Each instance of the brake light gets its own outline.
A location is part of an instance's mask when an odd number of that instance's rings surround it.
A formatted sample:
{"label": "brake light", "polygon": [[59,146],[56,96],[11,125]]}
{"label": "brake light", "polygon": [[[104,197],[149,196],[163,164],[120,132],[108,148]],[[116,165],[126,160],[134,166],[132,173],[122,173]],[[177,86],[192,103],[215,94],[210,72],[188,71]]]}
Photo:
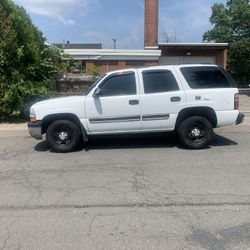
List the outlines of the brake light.
{"label": "brake light", "polygon": [[237,110],[239,109],[239,93],[238,93],[234,95],[234,109]]}

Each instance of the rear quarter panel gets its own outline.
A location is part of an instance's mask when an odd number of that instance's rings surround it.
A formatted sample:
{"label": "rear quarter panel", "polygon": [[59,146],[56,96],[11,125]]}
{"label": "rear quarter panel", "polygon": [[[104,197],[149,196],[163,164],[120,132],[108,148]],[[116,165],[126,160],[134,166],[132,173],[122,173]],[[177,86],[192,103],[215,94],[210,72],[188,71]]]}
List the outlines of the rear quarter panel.
{"label": "rear quarter panel", "polygon": [[215,112],[217,117],[217,127],[235,124],[239,111],[234,109],[234,96],[238,93],[238,89],[233,87],[231,88],[227,88],[195,89],[191,89],[190,87],[180,70],[179,65],[176,70],[180,80],[185,90],[186,96],[186,107],[208,107],[212,108]]}

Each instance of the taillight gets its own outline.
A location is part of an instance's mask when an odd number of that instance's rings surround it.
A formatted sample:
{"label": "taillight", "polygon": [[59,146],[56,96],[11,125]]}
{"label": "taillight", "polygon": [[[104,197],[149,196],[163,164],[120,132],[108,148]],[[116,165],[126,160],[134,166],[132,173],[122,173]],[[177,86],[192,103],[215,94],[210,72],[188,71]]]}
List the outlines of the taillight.
{"label": "taillight", "polygon": [[238,93],[234,95],[234,109],[237,110],[239,109],[239,93]]}

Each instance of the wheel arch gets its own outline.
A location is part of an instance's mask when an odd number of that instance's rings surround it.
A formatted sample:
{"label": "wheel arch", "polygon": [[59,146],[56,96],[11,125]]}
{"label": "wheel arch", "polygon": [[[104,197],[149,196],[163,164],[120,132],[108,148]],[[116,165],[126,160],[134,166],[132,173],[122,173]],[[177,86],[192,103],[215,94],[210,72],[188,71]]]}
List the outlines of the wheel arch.
{"label": "wheel arch", "polygon": [[212,108],[208,107],[188,107],[190,108],[186,108],[180,111],[177,118],[175,126],[175,129],[177,129],[182,122],[183,121],[187,118],[193,116],[201,116],[205,118],[212,124],[213,128],[217,127],[217,117],[215,112]]}
{"label": "wheel arch", "polygon": [[48,129],[49,125],[58,120],[68,120],[76,124],[80,129],[84,142],[88,141],[88,139],[86,131],[84,127],[80,121],[80,120],[77,115],[76,115],[72,113],[61,113],[59,114],[52,114],[45,116],[42,120],[42,134],[46,133],[47,129]]}

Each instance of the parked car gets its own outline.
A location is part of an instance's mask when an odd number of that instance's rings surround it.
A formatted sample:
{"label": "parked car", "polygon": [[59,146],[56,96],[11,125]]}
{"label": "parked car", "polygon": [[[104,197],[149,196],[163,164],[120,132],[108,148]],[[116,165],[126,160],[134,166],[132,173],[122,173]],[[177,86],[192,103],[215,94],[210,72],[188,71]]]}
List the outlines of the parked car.
{"label": "parked car", "polygon": [[82,138],[85,143],[91,136],[115,134],[123,134],[172,131],[176,131],[182,145],[187,148],[199,149],[208,147],[213,138],[213,129],[218,127],[243,123],[244,115],[239,110],[239,98],[238,89],[234,87],[232,78],[221,68],[215,65],[180,65],[176,66],[162,66],[123,70],[110,72],[106,74],[91,87],[88,92],[80,96],[67,97],[52,99],[34,104],[30,110],[31,121],[28,125],[30,135],[37,139],[41,139],[44,133],[51,148],[59,152],[68,152],[74,150]]}

